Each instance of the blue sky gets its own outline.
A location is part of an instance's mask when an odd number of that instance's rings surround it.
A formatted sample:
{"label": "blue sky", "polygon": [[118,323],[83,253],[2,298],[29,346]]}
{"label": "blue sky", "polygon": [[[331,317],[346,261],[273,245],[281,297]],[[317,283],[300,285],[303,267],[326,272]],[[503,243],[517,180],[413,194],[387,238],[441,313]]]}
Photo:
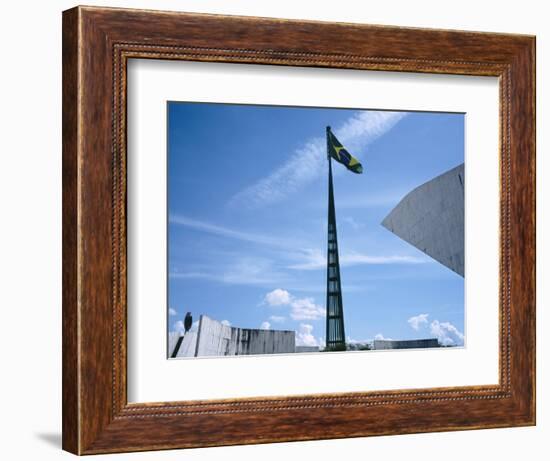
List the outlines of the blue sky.
{"label": "blue sky", "polygon": [[361,161],[365,172],[359,176],[346,170],[343,166],[333,162],[335,200],[339,242],[346,334],[348,341],[365,341],[377,338],[406,339],[436,337],[450,345],[464,343],[464,279],[383,228],[380,223],[405,194],[414,188],[464,161],[464,114],[402,112],[169,102],[168,106],[168,209],[169,330],[178,330],[187,310],[197,319],[201,313],[239,327],[297,330],[297,343],[307,345],[323,344],[325,327],[327,176],[325,128],[328,124],[349,152]]}

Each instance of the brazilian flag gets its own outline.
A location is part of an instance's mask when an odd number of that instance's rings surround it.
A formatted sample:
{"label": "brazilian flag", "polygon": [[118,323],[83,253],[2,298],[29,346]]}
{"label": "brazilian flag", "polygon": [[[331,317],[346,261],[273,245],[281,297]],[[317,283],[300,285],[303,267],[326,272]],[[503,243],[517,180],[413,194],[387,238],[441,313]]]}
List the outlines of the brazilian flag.
{"label": "brazilian flag", "polygon": [[337,161],[347,167],[351,171],[358,174],[362,174],[363,170],[361,163],[346,150],[331,131],[327,129],[328,141],[328,145],[330,156]]}

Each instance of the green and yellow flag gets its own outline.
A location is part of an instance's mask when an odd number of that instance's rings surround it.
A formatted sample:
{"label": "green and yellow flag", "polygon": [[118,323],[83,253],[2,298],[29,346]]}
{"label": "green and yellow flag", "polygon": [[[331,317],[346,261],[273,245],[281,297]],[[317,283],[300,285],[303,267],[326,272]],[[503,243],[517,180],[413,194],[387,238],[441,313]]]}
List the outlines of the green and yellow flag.
{"label": "green and yellow flag", "polygon": [[328,144],[329,152],[331,157],[348,168],[351,171],[358,174],[362,174],[363,170],[361,163],[346,150],[331,131],[327,128]]}

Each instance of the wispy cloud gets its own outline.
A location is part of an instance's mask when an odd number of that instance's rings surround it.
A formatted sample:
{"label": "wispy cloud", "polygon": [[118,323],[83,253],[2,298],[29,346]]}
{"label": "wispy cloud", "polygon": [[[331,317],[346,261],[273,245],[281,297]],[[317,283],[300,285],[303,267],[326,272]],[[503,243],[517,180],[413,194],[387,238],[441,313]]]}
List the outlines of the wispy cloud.
{"label": "wispy cloud", "polygon": [[345,216],[342,220],[345,224],[350,226],[352,229],[357,230],[361,229],[361,228],[365,227],[364,224],[358,222],[351,216]]}
{"label": "wispy cloud", "polygon": [[241,231],[214,224],[180,215],[170,215],[169,219],[169,223],[183,226],[192,229],[215,235],[243,241],[276,247],[289,247],[289,242],[270,236],[257,233]]}
{"label": "wispy cloud", "polygon": [[271,315],[268,319],[275,323],[281,323],[285,322],[286,318],[283,316]]}
{"label": "wispy cloud", "polygon": [[253,285],[270,287],[288,281],[288,276],[274,267],[272,261],[266,258],[250,257],[243,257],[234,259],[227,263],[218,263],[207,268],[194,271],[178,271],[174,270],[169,273],[170,279],[202,279],[209,280],[229,285]]}
{"label": "wispy cloud", "polygon": [[[389,209],[397,204],[408,192],[415,187],[414,183],[409,184],[402,184],[397,188],[377,191],[372,193],[359,196],[348,194],[344,191],[336,196],[337,210],[355,210],[375,208],[381,207]],[[315,209],[327,209],[327,202],[325,198],[319,198],[318,200],[310,201],[307,205]]]}
{"label": "wispy cloud", "polygon": [[[349,253],[342,253],[339,260],[341,266],[368,265],[399,264],[420,264],[429,262],[428,259],[411,256],[391,255],[371,255],[354,252]],[[288,266],[289,269],[306,270],[312,270],[325,269],[327,264],[325,255],[319,250],[305,250],[306,261]]]}
{"label": "wispy cloud", "polygon": [[[308,140],[290,156],[286,162],[270,174],[250,186],[239,192],[230,199],[229,204],[254,208],[277,202],[294,193],[320,176],[326,165],[324,161],[326,154],[326,140],[320,136]],[[361,111],[351,117],[342,125],[334,129],[340,141],[358,157],[361,158],[361,151],[364,147],[392,129],[406,114],[402,112],[378,111]]]}
{"label": "wispy cloud", "polygon": [[[306,242],[244,230],[239,230],[209,222],[195,219],[180,215],[171,215],[169,219],[171,224],[185,227],[200,232],[228,239],[253,243],[258,246],[258,256],[250,256],[231,251],[227,253],[217,251],[209,255],[212,261],[192,264],[188,261],[184,264],[186,270],[181,270],[176,263],[171,266],[169,277],[173,279],[201,279],[229,285],[262,286],[268,288],[282,285],[296,290],[310,292],[322,291],[325,287],[313,287],[298,282],[293,275],[294,270],[317,270],[326,268],[326,257],[323,250],[309,248]],[[394,264],[415,264],[429,262],[430,260],[412,256],[388,255],[374,255],[342,251],[340,255],[340,264],[344,266]],[[354,286],[346,286],[346,291],[354,290]],[[359,290],[365,290],[362,285]]]}

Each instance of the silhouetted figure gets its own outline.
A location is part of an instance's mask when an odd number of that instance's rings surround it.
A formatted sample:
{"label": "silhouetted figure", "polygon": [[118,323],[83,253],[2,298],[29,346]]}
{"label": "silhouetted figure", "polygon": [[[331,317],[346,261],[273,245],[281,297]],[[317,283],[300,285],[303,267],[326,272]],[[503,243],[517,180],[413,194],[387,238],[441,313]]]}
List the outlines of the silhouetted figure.
{"label": "silhouetted figure", "polygon": [[177,357],[180,348],[182,343],[183,343],[184,335],[191,329],[193,322],[192,316],[190,312],[187,312],[185,317],[184,320],[184,330],[185,328],[184,334],[179,337],[177,341],[173,351],[172,350],[171,358],[173,358]]}
{"label": "silhouetted figure", "polygon": [[192,316],[190,312],[187,312],[185,317],[184,322],[185,333],[186,333],[190,330],[192,326],[193,320]]}

